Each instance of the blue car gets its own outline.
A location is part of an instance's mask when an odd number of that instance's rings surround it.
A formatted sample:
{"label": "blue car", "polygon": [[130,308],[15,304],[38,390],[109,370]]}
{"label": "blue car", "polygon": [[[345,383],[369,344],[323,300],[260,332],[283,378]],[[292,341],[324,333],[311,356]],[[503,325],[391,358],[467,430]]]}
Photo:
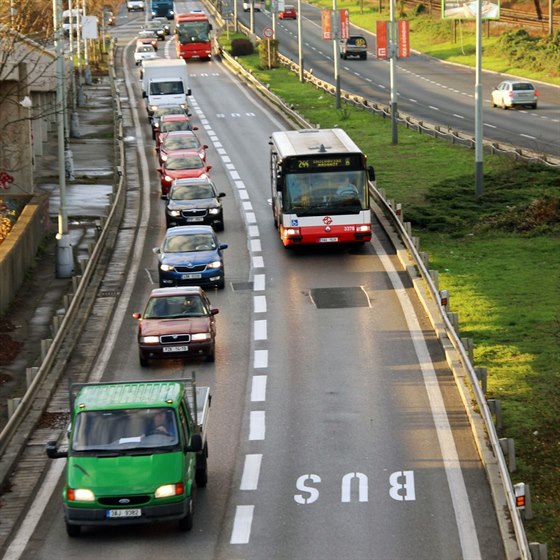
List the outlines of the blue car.
{"label": "blue car", "polygon": [[225,286],[225,275],[222,251],[227,248],[228,244],[220,243],[215,232],[211,226],[202,225],[198,226],[185,226],[171,227],[167,231],[161,247],[157,247],[152,250],[159,258],[158,270],[160,287],[179,286],[189,286],[216,287],[222,290]]}

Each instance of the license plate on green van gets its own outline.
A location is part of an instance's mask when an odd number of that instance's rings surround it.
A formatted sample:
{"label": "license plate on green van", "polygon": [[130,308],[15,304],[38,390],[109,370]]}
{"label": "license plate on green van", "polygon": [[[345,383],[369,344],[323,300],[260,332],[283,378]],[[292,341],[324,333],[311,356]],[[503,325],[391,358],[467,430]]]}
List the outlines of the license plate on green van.
{"label": "license plate on green van", "polygon": [[141,516],[141,509],[137,508],[138,509],[128,509],[106,510],[106,518],[135,518]]}

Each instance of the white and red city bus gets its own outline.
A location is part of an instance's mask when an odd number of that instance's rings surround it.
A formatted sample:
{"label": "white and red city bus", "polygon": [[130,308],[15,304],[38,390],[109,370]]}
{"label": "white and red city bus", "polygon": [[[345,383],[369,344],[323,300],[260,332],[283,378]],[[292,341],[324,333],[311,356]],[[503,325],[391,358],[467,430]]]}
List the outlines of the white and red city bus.
{"label": "white and red city bus", "polygon": [[201,12],[193,12],[189,13],[175,14],[176,53],[178,58],[182,58],[186,60],[194,58],[205,59],[210,59],[212,55],[212,38],[211,36],[212,26],[206,14]]}
{"label": "white and red city bus", "polygon": [[368,181],[375,179],[373,167],[367,165],[367,157],[342,129],[304,129],[302,130],[273,132],[270,142],[272,205],[275,226],[279,229],[280,237],[285,247],[300,245],[348,243],[363,243],[371,240],[372,233]]}

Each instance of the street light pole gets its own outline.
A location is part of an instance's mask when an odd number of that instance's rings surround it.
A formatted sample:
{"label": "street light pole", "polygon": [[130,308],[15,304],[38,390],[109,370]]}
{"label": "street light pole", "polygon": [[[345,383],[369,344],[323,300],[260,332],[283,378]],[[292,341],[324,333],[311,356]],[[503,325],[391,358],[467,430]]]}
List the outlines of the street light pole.
{"label": "street light pole", "polygon": [[481,196],[483,192],[483,155],[482,142],[483,138],[482,125],[482,113],[483,109],[482,88],[481,74],[482,62],[482,0],[477,0],[476,27],[476,73],[475,96],[475,192],[476,196]]}
{"label": "street light pole", "polygon": [[297,24],[298,32],[298,53],[299,75],[299,81],[302,82],[304,81],[304,63],[302,45],[302,25],[301,4],[301,0],[298,0],[297,6],[297,10],[298,26]]}
{"label": "street light pole", "polygon": [[66,177],[65,154],[65,107],[64,84],[64,69],[62,27],[62,0],[53,0],[54,30],[56,61],[56,111],[58,151],[59,184],[60,198],[58,220],[56,263],[56,277],[61,278],[68,278],[72,276],[74,271],[73,255],[68,232],[68,223],[66,207]]}
{"label": "street light pole", "polygon": [[396,49],[397,41],[395,25],[395,10],[394,6],[395,0],[390,0],[390,21],[389,25],[390,31],[390,92],[391,121],[392,127],[392,144],[396,145],[398,141],[397,110],[396,72]]}
{"label": "street light pole", "polygon": [[340,29],[339,20],[337,12],[337,0],[333,0],[332,24],[331,25],[333,37],[333,47],[334,69],[335,92],[336,110],[341,108],[340,81],[338,44]]}

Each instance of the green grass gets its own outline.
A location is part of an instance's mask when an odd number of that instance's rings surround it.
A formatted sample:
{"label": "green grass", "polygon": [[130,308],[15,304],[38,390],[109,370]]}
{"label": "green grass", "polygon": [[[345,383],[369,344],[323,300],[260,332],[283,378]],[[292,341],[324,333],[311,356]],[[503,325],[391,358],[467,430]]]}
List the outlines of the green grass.
{"label": "green grass", "polygon": [[257,54],[239,59],[258,78],[313,123],[325,128],[336,126],[343,128],[355,139],[376,169],[378,185],[386,191],[388,197],[402,203],[405,219],[412,222],[414,235],[420,237],[421,249],[430,255],[430,267],[440,272],[440,288],[450,290],[452,310],[458,313],[460,335],[474,339],[475,366],[488,368],[489,376],[487,397],[501,399],[505,426],[499,436],[515,439],[518,467],[511,480],[530,483],[535,518],[525,523],[529,541],[547,543],[550,560],[560,560],[560,442],[558,437],[560,418],[560,172],[549,168],[529,166],[486,154],[484,158],[484,194],[479,198],[475,197],[474,152],[399,127],[398,145],[391,145],[391,122],[359,109],[345,107],[337,112],[333,98],[309,85],[302,85],[287,69],[260,69]]}

